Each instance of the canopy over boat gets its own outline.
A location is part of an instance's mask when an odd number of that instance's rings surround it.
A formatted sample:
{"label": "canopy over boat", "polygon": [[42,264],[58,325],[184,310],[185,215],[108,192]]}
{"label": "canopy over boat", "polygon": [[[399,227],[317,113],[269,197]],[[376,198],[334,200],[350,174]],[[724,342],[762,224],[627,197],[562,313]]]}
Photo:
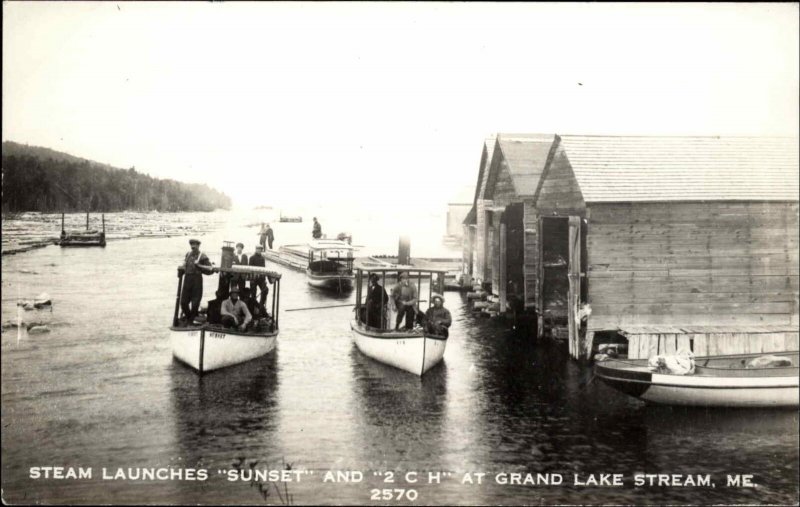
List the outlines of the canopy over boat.
{"label": "canopy over boat", "polygon": [[250,280],[260,276],[267,276],[273,279],[280,279],[282,275],[275,271],[270,270],[264,267],[239,265],[233,265],[229,267],[215,267],[214,272],[234,274],[241,276],[246,280]]}
{"label": "canopy over boat", "polygon": [[310,254],[318,258],[324,256],[329,258],[334,257],[351,258],[355,247],[344,241],[333,239],[318,239],[309,242],[308,247]]}

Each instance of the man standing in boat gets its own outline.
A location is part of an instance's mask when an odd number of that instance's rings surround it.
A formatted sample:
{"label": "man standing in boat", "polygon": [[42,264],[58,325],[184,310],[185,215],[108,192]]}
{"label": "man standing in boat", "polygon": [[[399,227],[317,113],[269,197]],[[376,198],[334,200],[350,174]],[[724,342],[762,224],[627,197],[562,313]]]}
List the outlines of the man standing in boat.
{"label": "man standing in boat", "polygon": [[[237,265],[248,266],[249,262],[248,256],[243,251],[244,246],[243,243],[236,243],[236,250],[233,259],[233,265]],[[245,288],[245,277],[242,275],[235,275],[232,279],[231,287],[237,286],[241,293]]]}
{"label": "man standing in boat", "polygon": [[313,217],[313,222],[312,237],[315,239],[320,239],[322,236],[321,224],[318,221],[316,217]]}
{"label": "man standing in boat", "polygon": [[407,271],[402,271],[399,275],[399,281],[392,291],[392,299],[394,300],[397,311],[397,315],[395,329],[398,330],[403,319],[405,316],[405,330],[412,330],[416,314],[416,308],[418,295],[416,286],[409,282],[409,275]]}
{"label": "man standing in boat", "polygon": [[209,259],[204,253],[200,252],[200,241],[196,239],[190,239],[191,250],[186,254],[182,270],[184,276],[183,287],[181,295],[180,305],[186,320],[186,325],[192,325],[198,312],[203,290],[203,282],[202,275],[209,275],[213,273],[212,265]]}
{"label": "man standing in boat", "polygon": [[366,302],[366,315],[365,320],[367,325],[371,327],[382,329],[384,328],[383,321],[384,316],[389,314],[387,306],[389,299],[384,287],[379,284],[379,277],[375,272],[369,275],[369,283]]}
{"label": "man standing in boat", "polygon": [[[267,286],[265,276],[259,275],[250,281],[250,289],[252,297],[255,298],[256,290],[257,286],[260,290],[260,295],[259,300],[261,305],[265,305],[267,296],[269,290]],[[264,246],[260,245],[256,245],[256,252],[250,257],[249,266],[265,267],[265,259],[263,255]]]}
{"label": "man standing in boat", "polygon": [[453,321],[450,312],[443,306],[444,300],[443,295],[435,294],[432,298],[433,305],[429,307],[425,315],[426,332],[447,338],[449,334],[448,329]]}

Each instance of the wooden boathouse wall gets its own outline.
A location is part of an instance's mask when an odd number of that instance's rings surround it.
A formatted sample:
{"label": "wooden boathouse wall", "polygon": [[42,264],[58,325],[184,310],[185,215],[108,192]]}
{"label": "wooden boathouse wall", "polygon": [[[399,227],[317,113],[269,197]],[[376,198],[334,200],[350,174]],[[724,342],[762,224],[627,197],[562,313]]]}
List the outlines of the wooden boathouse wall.
{"label": "wooden boathouse wall", "polygon": [[[671,353],[684,345],[699,355],[798,350],[798,262],[797,143],[780,139],[704,138],[634,138],[558,136],[535,198],[540,245],[555,239],[542,236],[543,221],[561,216],[569,219],[569,349],[573,358],[589,358],[595,338],[600,332],[625,335],[629,341],[629,357],[648,357],[654,353]],[[537,283],[542,279],[544,268],[540,255]],[[544,308],[540,283],[537,310]]]}
{"label": "wooden boathouse wall", "polygon": [[[639,357],[655,349],[672,350],[671,344],[680,341],[699,352],[734,354],[765,351],[797,350],[798,296],[798,203],[790,202],[685,202],[681,203],[594,203],[589,206],[590,224],[587,233],[587,248],[589,257],[588,302],[593,310],[586,331],[613,329],[626,330],[633,342],[629,344],[629,358]],[[714,326],[713,336],[698,331],[701,326]],[[651,332],[668,327],[686,329],[686,334],[669,328],[665,333]]]}

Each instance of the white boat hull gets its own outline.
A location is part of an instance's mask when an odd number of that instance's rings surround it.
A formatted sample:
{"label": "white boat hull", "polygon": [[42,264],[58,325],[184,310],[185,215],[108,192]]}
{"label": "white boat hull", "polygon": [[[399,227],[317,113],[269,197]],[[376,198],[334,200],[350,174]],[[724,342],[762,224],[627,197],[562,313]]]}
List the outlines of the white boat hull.
{"label": "white boat hull", "polygon": [[378,361],[417,375],[421,376],[442,360],[446,346],[447,340],[440,337],[434,337],[420,333],[400,331],[382,331],[378,332],[365,329],[361,324],[351,323],[353,339],[358,349],[365,355]]}
{"label": "white boat hull", "polygon": [[239,364],[266,355],[275,348],[278,331],[268,334],[248,334],[233,332],[228,329],[210,329],[204,326],[189,328],[171,328],[170,337],[174,357],[201,373]]}
{"label": "white boat hull", "polygon": [[721,386],[719,381],[714,383],[696,381],[707,381],[709,378],[685,377],[676,385],[674,375],[663,375],[653,374],[650,388],[640,398],[651,403],[690,406],[762,407],[797,407],[800,399],[800,391],[797,377],[769,377],[761,379],[741,379],[748,380],[747,384],[733,385],[729,382]]}
{"label": "white boat hull", "polygon": [[[648,402],[657,404],[714,407],[800,407],[800,379],[797,366],[789,367],[752,369],[734,368],[725,369],[725,363],[738,365],[741,360],[759,356],[755,354],[742,356],[720,356],[716,358],[697,358],[697,364],[712,363],[709,367],[698,366],[694,375],[676,375],[651,372],[645,365],[646,360],[596,362],[595,373],[603,382],[620,391]],[[797,365],[797,353],[776,353],[781,356],[793,357],[793,364]]]}

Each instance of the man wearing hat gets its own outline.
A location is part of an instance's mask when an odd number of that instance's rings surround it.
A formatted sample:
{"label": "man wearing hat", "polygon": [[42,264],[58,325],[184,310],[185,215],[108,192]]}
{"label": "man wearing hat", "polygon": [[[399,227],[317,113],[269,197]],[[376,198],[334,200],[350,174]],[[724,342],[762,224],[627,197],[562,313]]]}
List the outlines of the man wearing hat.
{"label": "man wearing hat", "polygon": [[186,319],[186,324],[191,326],[198,312],[203,290],[203,285],[202,274],[208,275],[213,273],[212,265],[209,259],[204,253],[200,252],[200,241],[194,238],[189,241],[192,250],[186,254],[182,268],[184,277],[183,286],[180,303],[181,308]]}
{"label": "man wearing hat", "polygon": [[438,294],[433,294],[432,299],[433,305],[429,307],[425,315],[426,328],[426,332],[447,338],[449,334],[448,328],[451,326],[452,320],[450,312],[443,306],[444,298]]}
{"label": "man wearing hat", "polygon": [[368,280],[368,288],[365,308],[366,310],[365,321],[368,326],[383,329],[383,320],[388,314],[388,309],[386,306],[389,300],[386,290],[379,283],[379,276],[375,273],[371,273]]}
{"label": "man wearing hat", "polygon": [[[269,291],[264,275],[260,275],[250,281],[250,289],[252,297],[255,298],[256,290],[257,286],[260,290],[260,294],[259,301],[261,305],[265,305],[267,295]],[[264,246],[259,244],[255,248],[256,252],[249,258],[249,266],[265,267],[265,259],[263,255]]]}
{"label": "man wearing hat", "polygon": [[416,285],[409,282],[409,273],[406,271],[401,271],[398,276],[400,281],[396,284],[392,290],[392,295],[397,311],[397,315],[394,329],[399,330],[401,323],[405,317],[405,330],[412,330],[417,310],[418,297]]}
{"label": "man wearing hat", "polygon": [[226,328],[231,328],[236,327],[240,331],[245,331],[252,320],[251,314],[246,305],[239,298],[239,288],[235,285],[230,292],[229,298],[222,303],[220,312],[222,325]]}

